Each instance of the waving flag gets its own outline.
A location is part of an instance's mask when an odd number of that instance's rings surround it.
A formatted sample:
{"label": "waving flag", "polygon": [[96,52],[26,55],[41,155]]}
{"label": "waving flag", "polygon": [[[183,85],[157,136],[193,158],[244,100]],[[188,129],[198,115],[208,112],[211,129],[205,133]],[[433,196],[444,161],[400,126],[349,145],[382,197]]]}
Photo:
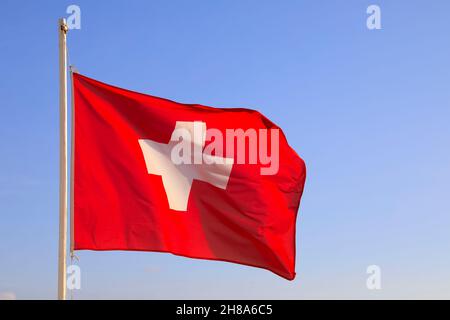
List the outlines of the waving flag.
{"label": "waving flag", "polygon": [[179,103],[114,87],[75,73],[73,77],[74,97],[73,235],[72,248],[76,250],[129,250],[167,252],[186,257],[233,262],[267,269],[291,281],[295,276],[295,233],[296,219],[306,175],[304,163],[287,143],[285,136],[275,124],[256,111],[247,109],[226,109]]}

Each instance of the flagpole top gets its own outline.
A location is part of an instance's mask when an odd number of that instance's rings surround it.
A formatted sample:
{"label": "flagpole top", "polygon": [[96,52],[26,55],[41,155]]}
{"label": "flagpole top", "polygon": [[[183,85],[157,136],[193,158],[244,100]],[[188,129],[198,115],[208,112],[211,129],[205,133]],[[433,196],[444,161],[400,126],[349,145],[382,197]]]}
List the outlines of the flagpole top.
{"label": "flagpole top", "polygon": [[65,33],[67,33],[68,29],[68,24],[67,26],[66,19],[64,18],[60,18],[59,21],[60,30],[64,32]]}

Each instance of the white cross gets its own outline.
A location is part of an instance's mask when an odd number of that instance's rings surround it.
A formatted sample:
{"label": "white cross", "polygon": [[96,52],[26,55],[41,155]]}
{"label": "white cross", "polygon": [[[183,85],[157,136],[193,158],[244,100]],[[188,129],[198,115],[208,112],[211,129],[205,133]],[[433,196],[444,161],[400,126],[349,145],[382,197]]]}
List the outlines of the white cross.
{"label": "white cross", "polygon": [[[138,139],[143,154],[148,174],[161,175],[164,188],[167,196],[170,209],[180,211],[187,211],[187,205],[192,183],[194,179],[210,183],[214,186],[225,190],[226,188],[234,161],[232,158],[224,158],[203,153],[203,147],[205,146],[206,132],[206,123],[197,121],[193,122],[177,121],[169,143],[165,144],[146,139]],[[183,140],[193,147],[192,160],[189,164],[184,163],[178,164],[172,160],[172,151],[175,145],[179,143],[179,136],[180,130],[187,134],[182,135]],[[196,160],[200,158],[205,160],[200,163]]]}

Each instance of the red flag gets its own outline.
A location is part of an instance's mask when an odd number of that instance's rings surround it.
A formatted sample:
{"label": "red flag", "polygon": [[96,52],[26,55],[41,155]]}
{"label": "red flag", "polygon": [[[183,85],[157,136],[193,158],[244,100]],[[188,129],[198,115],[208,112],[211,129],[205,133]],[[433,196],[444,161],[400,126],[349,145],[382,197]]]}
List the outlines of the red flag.
{"label": "red flag", "polygon": [[74,98],[74,178],[73,246],[74,250],[129,250],[167,252],[186,257],[233,262],[267,269],[291,281],[295,276],[295,234],[296,218],[306,174],[304,163],[287,143],[285,136],[275,124],[256,111],[247,109],[226,109],[179,103],[111,86],[78,74],[73,74]]}

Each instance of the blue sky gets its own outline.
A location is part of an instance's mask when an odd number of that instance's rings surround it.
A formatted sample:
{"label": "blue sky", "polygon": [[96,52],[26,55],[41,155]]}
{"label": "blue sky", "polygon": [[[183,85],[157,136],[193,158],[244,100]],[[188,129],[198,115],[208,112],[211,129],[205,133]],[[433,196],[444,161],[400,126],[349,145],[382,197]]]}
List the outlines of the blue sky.
{"label": "blue sky", "polygon": [[[448,16],[450,1],[364,1],[205,1],[3,1],[0,12],[0,155],[0,297],[13,294],[18,298],[56,298],[58,225],[58,63],[57,18],[66,16],[66,6],[79,4],[82,15],[81,30],[70,30],[68,38],[70,61],[83,74],[111,84],[182,102],[224,107],[245,107],[258,109],[283,129],[291,145],[307,163],[308,175],[299,215],[297,237],[297,278],[292,283],[263,270],[227,263],[187,259],[166,254],[138,252],[78,252],[82,274],[82,289],[73,293],[74,298],[295,298],[450,298],[450,207],[449,194],[450,168],[450,48]],[[380,265],[382,290],[371,291],[366,288],[366,267],[373,264]],[[372,3],[381,7],[382,30],[368,30],[366,9]]]}

